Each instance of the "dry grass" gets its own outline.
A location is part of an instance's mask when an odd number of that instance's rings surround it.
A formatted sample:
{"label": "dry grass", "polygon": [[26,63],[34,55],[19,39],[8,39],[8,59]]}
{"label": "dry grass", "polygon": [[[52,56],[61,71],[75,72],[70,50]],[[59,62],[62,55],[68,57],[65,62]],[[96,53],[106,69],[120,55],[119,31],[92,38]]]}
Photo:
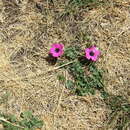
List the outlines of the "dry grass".
{"label": "dry grass", "polygon": [[48,1],[43,1],[40,6],[43,6],[43,10],[37,9],[33,1],[24,0],[20,3],[15,2],[12,0],[2,0],[0,3],[0,97],[6,93],[10,94],[7,101],[0,105],[0,110],[18,115],[25,110],[32,110],[35,114],[40,116],[44,120],[45,124],[43,129],[50,130],[94,130],[103,129],[104,125],[104,121],[106,121],[110,112],[111,112],[106,106],[98,92],[94,95],[89,95],[82,97],[71,95],[69,91],[57,79],[57,75],[63,73],[68,80],[69,76],[65,70],[60,70],[53,72],[45,73],[48,69],[52,69],[55,67],[48,64],[45,59],[47,55],[51,43],[57,42],[61,42],[65,44],[65,46],[79,44],[82,48],[85,45],[84,34],[89,34],[89,41],[99,46],[103,52],[99,62],[99,67],[109,70],[105,77],[106,85],[106,89],[111,93],[115,95],[119,94],[125,96],[130,100],[130,27],[130,20],[129,7],[130,1],[122,0],[114,0],[108,1],[108,4],[99,8],[95,8],[91,10],[75,10],[75,15],[71,12],[69,16],[64,15],[66,11],[65,6],[69,1],[62,0],[59,3],[54,0],[54,4],[50,5]]}

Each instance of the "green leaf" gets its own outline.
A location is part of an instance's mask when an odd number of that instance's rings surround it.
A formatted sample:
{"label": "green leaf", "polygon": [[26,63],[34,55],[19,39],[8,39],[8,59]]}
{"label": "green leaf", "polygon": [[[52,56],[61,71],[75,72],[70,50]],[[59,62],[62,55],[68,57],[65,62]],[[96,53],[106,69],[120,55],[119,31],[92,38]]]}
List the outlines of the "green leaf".
{"label": "green leaf", "polygon": [[71,80],[67,80],[66,83],[66,88],[70,89],[74,89],[74,82]]}
{"label": "green leaf", "polygon": [[65,79],[64,75],[59,75],[57,76],[59,80],[60,81],[64,82],[65,80]]}
{"label": "green leaf", "polygon": [[32,119],[32,124],[37,128],[41,128],[43,125],[43,121],[39,120],[35,118]]}
{"label": "green leaf", "polygon": [[107,92],[103,91],[101,92],[101,96],[103,99],[107,99],[109,96],[109,94]]}
{"label": "green leaf", "polygon": [[31,129],[34,128],[41,128],[43,125],[43,121],[40,120],[33,116],[32,113],[30,113],[29,111],[27,112],[22,113],[22,118],[23,118],[25,119],[21,120],[20,125],[24,127],[31,128]]}
{"label": "green leaf", "polygon": [[31,119],[33,116],[31,111],[26,111],[22,113],[21,114],[20,116],[25,119]]}
{"label": "green leaf", "polygon": [[28,111],[21,113],[21,116],[22,120],[18,120],[14,115],[9,115],[2,113],[0,114],[1,116],[2,117],[9,122],[0,121],[1,124],[3,124],[3,126],[5,129],[6,130],[22,130],[23,128],[20,127],[24,127],[24,129],[25,130],[35,130],[37,128],[42,128],[43,124],[43,122],[44,121],[40,120],[32,115],[32,112]]}
{"label": "green leaf", "polygon": [[95,89],[91,88],[90,90],[89,88],[89,94],[90,92],[93,96],[95,93]]}
{"label": "green leaf", "polygon": [[83,93],[81,89],[80,88],[76,88],[75,93],[79,96],[83,96]]}
{"label": "green leaf", "polygon": [[79,48],[75,46],[76,47],[70,47],[66,48],[65,53],[64,52],[65,58],[66,56],[69,60],[73,60],[76,59],[79,53]]}
{"label": "green leaf", "polygon": [[123,111],[129,112],[130,114],[130,104],[126,104],[121,106]]}
{"label": "green leaf", "polygon": [[18,127],[14,126],[11,124],[7,123],[3,123],[4,130],[20,130]]}
{"label": "green leaf", "polygon": [[11,115],[6,119],[9,121],[13,123],[17,122],[17,118],[13,115]]}

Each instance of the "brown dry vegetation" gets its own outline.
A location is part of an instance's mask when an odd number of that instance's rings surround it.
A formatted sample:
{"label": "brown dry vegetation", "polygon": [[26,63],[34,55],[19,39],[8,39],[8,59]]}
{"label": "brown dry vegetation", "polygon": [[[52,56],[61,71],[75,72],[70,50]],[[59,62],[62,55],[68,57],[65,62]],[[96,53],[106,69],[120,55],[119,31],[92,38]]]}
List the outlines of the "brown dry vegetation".
{"label": "brown dry vegetation", "polygon": [[[62,42],[65,46],[79,44],[83,48],[87,41],[97,45],[102,50],[102,55],[99,61],[98,66],[107,70],[108,71],[105,75],[105,83],[106,89],[110,94],[126,96],[130,102],[130,0],[113,0],[107,1],[107,3],[96,8],[79,10],[74,8],[69,15],[65,15],[67,11],[65,7],[68,3],[68,0],[60,0],[58,1],[54,0],[54,4],[48,2],[50,1],[43,0],[40,4],[41,9],[37,9],[35,1],[23,0],[20,2],[12,0],[1,0],[0,3],[0,96],[9,93],[8,99],[0,104],[0,110],[6,113],[10,113],[19,116],[20,112],[27,110],[32,110],[34,114],[43,119],[45,124],[43,129],[50,130],[92,130],[105,129],[105,122],[108,118],[110,111],[105,104],[97,90],[96,95],[88,95],[83,97],[79,97],[71,94],[69,90],[66,89],[64,84],[60,83],[57,79],[57,75],[61,74],[65,75],[66,79],[70,78],[68,73],[65,70],[61,69],[55,72],[46,73],[49,69],[53,69],[55,67],[48,64],[45,59],[48,53],[51,43],[58,42]],[[89,40],[84,40],[84,34],[88,34]]]}

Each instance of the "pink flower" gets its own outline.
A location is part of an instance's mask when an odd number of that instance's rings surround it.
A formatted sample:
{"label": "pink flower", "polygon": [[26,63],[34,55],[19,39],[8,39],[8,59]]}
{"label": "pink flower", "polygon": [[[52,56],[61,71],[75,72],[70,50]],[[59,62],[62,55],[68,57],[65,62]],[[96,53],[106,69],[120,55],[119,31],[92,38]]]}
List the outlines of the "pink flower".
{"label": "pink flower", "polygon": [[59,57],[63,54],[64,50],[62,49],[64,49],[64,45],[59,43],[56,43],[52,44],[52,45],[50,49],[50,54],[54,57]]}
{"label": "pink flower", "polygon": [[100,54],[100,52],[96,46],[91,46],[93,47],[87,48],[85,50],[85,55],[86,53],[85,57],[89,60],[91,59],[92,61],[96,61],[98,58]]}

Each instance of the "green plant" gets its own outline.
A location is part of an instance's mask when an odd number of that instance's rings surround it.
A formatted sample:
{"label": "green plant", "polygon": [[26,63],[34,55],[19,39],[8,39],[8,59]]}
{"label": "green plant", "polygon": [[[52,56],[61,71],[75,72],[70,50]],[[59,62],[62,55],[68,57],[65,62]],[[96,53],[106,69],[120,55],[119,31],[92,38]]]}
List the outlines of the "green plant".
{"label": "green plant", "polygon": [[73,90],[75,85],[73,81],[71,80],[67,80],[66,83],[66,88],[71,89],[69,90]]}
{"label": "green plant", "polygon": [[92,64],[88,66],[88,69],[88,70],[90,74],[88,75],[85,74],[85,69],[87,69],[87,68],[84,68],[84,66],[81,62],[80,64],[80,61],[78,61],[76,62],[69,67],[69,72],[72,74],[75,81],[75,83],[77,87],[75,90],[76,93],[81,96],[82,95],[87,94],[85,93],[89,93],[94,94],[95,93],[95,89],[99,89],[97,90],[103,89],[104,85],[103,86],[102,75],[100,72],[93,63],[93,66]]}
{"label": "green plant", "polygon": [[77,58],[79,54],[79,47],[77,46],[71,47],[71,46],[67,48],[66,49],[64,53],[65,57],[70,60],[73,60]]}
{"label": "green plant", "polygon": [[21,113],[19,121],[14,115],[10,115],[2,113],[0,115],[0,122],[3,126],[5,130],[35,130],[37,128],[41,128],[43,125],[43,121],[39,120],[38,118],[33,116],[32,113],[33,112],[28,111]]}
{"label": "green plant", "polygon": [[64,82],[65,82],[65,77],[63,75],[59,75],[57,76],[59,81]]}
{"label": "green plant", "polygon": [[[94,63],[86,60],[80,53],[82,52],[79,47],[75,46],[73,47],[69,47],[65,50],[65,54],[64,54],[67,59],[65,60],[72,61],[73,59],[74,63],[72,64],[71,64],[67,67],[66,68],[68,71],[73,77],[74,81],[68,80],[66,83],[67,88],[71,88],[76,94],[81,96],[87,94],[85,93],[89,93],[94,94],[95,93],[95,89],[101,90],[102,88],[102,91],[104,86],[103,84],[103,80],[102,71],[98,69]],[[86,72],[87,70],[89,74],[84,73]]]}

